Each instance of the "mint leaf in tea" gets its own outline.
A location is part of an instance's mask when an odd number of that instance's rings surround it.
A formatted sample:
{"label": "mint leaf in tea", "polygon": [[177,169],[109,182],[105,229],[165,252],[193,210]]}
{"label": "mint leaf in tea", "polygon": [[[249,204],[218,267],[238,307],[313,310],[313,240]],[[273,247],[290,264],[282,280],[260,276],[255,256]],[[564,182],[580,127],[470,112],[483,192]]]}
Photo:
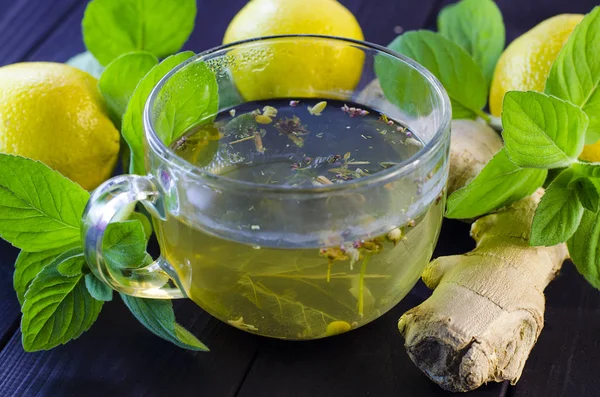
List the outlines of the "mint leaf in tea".
{"label": "mint leaf in tea", "polygon": [[[312,339],[343,332],[370,322],[391,308],[409,292],[429,260],[436,240],[443,211],[443,195],[429,198],[416,214],[402,222],[375,229],[362,225],[370,222],[363,195],[353,194],[312,202],[307,211],[298,208],[294,200],[290,203],[264,198],[261,209],[249,204],[242,210],[222,204],[227,209],[221,217],[213,213],[211,222],[203,224],[168,211],[166,222],[157,222],[158,237],[165,257],[174,267],[181,284],[189,296],[214,316],[244,330],[267,336],[290,339]],[[404,124],[358,104],[313,99],[287,100],[251,102],[221,113],[209,124],[197,126],[176,140],[171,147],[179,156],[201,169],[236,180],[286,188],[302,187],[319,189],[325,185],[344,184],[374,175],[413,157],[424,145],[418,135]],[[409,179],[406,183],[379,187],[383,191],[406,188],[403,204],[407,209],[420,199],[419,181]],[[333,236],[310,229],[314,216],[331,220],[331,229],[349,229]],[[190,186],[185,194],[194,198],[198,206],[209,197],[193,191],[197,186]],[[286,222],[274,233],[260,223],[267,218],[272,222]],[[216,231],[226,220],[238,228],[226,233]],[[248,224],[246,215],[256,213],[257,222]],[[227,192],[220,192],[218,200],[231,200]],[[399,206],[381,208],[382,215]]]}

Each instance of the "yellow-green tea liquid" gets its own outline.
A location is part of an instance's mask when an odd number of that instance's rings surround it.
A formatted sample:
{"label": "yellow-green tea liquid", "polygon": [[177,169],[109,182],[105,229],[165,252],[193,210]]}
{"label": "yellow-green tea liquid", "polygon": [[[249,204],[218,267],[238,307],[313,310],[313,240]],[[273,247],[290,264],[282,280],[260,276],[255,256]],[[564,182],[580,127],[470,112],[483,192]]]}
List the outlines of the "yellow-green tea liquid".
{"label": "yellow-green tea liquid", "polygon": [[[308,339],[326,336],[328,324],[342,320],[353,328],[366,324],[387,311],[408,293],[418,279],[431,256],[438,235],[443,202],[435,204],[421,217],[415,220],[414,226],[400,227],[402,235],[399,241],[392,241],[386,236],[375,239],[373,249],[358,248],[359,258],[351,265],[351,259],[329,260],[323,248],[286,249],[252,246],[212,236],[187,224],[176,218],[170,218],[160,224],[160,239],[163,255],[177,270],[180,279],[189,297],[212,315],[235,326],[266,336],[291,339]],[[331,262],[329,281],[326,276]]]}
{"label": "yellow-green tea liquid", "polygon": [[[212,315],[239,328],[265,336],[289,339],[313,339],[349,330],[370,322],[391,308],[410,291],[430,259],[439,232],[444,202],[441,196],[421,214],[381,235],[333,245],[324,242],[320,245],[280,248],[257,242],[253,244],[241,243],[235,236],[217,237],[203,230],[202,225],[191,225],[182,218],[171,215],[157,225],[162,254],[175,269],[188,296]],[[316,100],[297,102],[286,100],[273,103],[263,102],[250,104],[219,116],[215,123],[194,130],[176,141],[171,147],[179,156],[198,166],[227,177],[263,184],[318,186],[322,184],[341,183],[371,175],[409,158],[422,148],[422,142],[404,126],[370,110],[338,102],[329,102],[325,107]],[[360,211],[360,202],[341,202],[352,210]]]}

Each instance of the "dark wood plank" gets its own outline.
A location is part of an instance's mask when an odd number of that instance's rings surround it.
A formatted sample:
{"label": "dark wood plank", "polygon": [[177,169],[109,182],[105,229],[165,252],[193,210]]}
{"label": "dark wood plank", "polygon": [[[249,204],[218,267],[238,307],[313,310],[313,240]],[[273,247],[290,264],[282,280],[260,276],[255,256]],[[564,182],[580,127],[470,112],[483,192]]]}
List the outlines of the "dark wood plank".
{"label": "dark wood plank", "polygon": [[42,42],[53,29],[70,13],[74,6],[82,2],[75,0],[20,0],[12,2],[11,6],[0,15],[0,65],[4,65],[17,62],[23,59]]}
{"label": "dark wood plank", "polygon": [[14,268],[13,264],[18,251],[4,241],[0,240],[0,350],[4,347],[11,335],[15,332],[19,322],[20,313],[20,309],[12,283]]}
{"label": "dark wood plank", "polygon": [[81,23],[87,2],[80,2],[75,6],[70,11],[55,28],[52,32],[31,51],[26,56],[26,61],[41,61],[64,62],[73,56],[81,52],[85,51],[81,30]]}
{"label": "dark wood plank", "polygon": [[[421,285],[391,312],[372,324],[347,335],[320,341],[292,343],[265,339],[243,333],[213,319],[189,302],[178,303],[178,316],[213,349],[209,354],[182,351],[156,338],[136,323],[120,302],[108,303],[98,323],[78,340],[50,352],[28,354],[22,351],[19,332],[15,334],[0,355],[0,396],[46,396],[84,395],[88,396],[191,395],[229,396],[238,393],[243,396],[340,395],[446,395],[415,368],[406,355],[402,339],[396,329],[397,318],[407,309],[417,304],[429,294]],[[596,340],[600,324],[594,318],[600,305],[596,291],[587,286],[570,268],[549,289],[547,324],[527,366],[521,382],[512,395],[593,395],[598,388],[593,360],[599,351]],[[22,0],[9,7],[0,10],[0,32],[4,42],[0,49],[0,63],[9,63],[19,59],[63,61],[83,49],[79,26],[85,4],[71,0]],[[364,29],[367,40],[385,45],[396,36],[394,30],[398,25],[405,30],[434,25],[435,13],[441,2],[433,0],[424,0],[420,2],[345,0],[345,4],[356,14]],[[567,2],[534,0],[527,2],[498,0],[508,22],[508,37],[513,38],[548,16],[562,12],[587,12],[595,2],[586,0]],[[200,0],[196,31],[185,48],[200,51],[219,44],[228,21],[246,1],[216,2],[212,0]],[[16,319],[14,294],[10,283],[12,276],[12,259],[2,245],[0,276],[0,335],[16,323],[5,324],[4,312]],[[473,243],[468,239],[468,225],[447,222],[437,252],[443,254],[466,251]],[[491,385],[469,395],[476,396],[502,396],[507,394],[507,385]],[[557,382],[547,382],[549,374],[557,378]],[[63,23],[53,31],[60,19]]]}
{"label": "dark wood plank", "polygon": [[237,330],[214,319],[190,302],[179,301],[177,310],[181,323],[200,336],[213,350],[209,353],[202,353],[185,351],[159,339],[140,326],[119,300],[106,305],[98,321],[90,331],[77,340],[48,352],[26,353],[22,350],[19,332],[15,334],[7,346],[0,354],[0,395],[4,397],[39,396],[138,396],[197,395],[201,393],[212,396],[234,396],[255,354],[255,350],[261,338]]}
{"label": "dark wood plank", "polygon": [[522,377],[514,391],[513,397],[560,396],[592,396],[600,394],[600,378],[598,374],[598,358],[600,354],[599,338],[600,332],[600,291],[594,289],[579,275],[571,262],[566,262],[558,278],[547,289],[547,305],[545,327],[528,361]]}

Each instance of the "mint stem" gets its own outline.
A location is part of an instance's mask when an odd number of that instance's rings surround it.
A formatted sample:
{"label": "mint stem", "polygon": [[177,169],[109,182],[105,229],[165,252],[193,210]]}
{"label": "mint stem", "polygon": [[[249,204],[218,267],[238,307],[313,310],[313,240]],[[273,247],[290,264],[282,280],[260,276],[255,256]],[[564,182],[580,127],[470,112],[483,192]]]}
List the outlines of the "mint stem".
{"label": "mint stem", "polygon": [[502,126],[502,121],[500,117],[496,117],[491,115],[489,115],[489,120],[487,121],[488,125],[496,131],[496,132],[501,133],[503,129]]}
{"label": "mint stem", "polygon": [[491,122],[490,118],[491,116],[483,111],[482,110],[474,109],[473,110],[477,116],[481,117],[487,124],[490,124]]}

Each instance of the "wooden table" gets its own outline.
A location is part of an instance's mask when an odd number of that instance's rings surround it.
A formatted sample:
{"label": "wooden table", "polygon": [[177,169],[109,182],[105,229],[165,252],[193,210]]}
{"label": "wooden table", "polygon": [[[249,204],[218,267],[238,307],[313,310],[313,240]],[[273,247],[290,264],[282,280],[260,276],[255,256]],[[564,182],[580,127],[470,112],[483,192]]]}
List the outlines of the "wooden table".
{"label": "wooden table", "polygon": [[[118,299],[105,305],[97,323],[78,340],[48,352],[25,353],[21,346],[19,307],[12,286],[13,265],[16,251],[2,242],[0,251],[0,396],[211,396],[435,396],[448,395],[427,379],[409,360],[396,327],[397,320],[404,311],[420,303],[429,294],[424,286],[418,285],[408,297],[390,312],[370,325],[345,335],[313,342],[283,342],[247,334],[215,320],[189,301],[176,302],[177,315],[181,322],[211,347],[211,353],[194,353],[181,350],[155,337],[137,323]],[[562,272],[549,288],[545,328],[528,362],[519,385],[493,384],[472,392],[470,396],[600,396],[600,295],[579,276],[569,262]],[[79,0],[0,0],[0,64],[28,61],[63,61],[84,50],[79,26],[87,2]],[[341,0],[358,18],[369,41],[387,45],[395,36],[394,29],[434,28],[438,11],[449,1],[437,0]],[[597,4],[599,0],[497,0],[504,15],[509,41],[548,17],[561,13],[585,13]],[[185,48],[198,52],[218,45],[229,21],[246,0],[198,0],[197,27]],[[472,248],[467,225],[446,221],[436,255],[459,253]]]}

